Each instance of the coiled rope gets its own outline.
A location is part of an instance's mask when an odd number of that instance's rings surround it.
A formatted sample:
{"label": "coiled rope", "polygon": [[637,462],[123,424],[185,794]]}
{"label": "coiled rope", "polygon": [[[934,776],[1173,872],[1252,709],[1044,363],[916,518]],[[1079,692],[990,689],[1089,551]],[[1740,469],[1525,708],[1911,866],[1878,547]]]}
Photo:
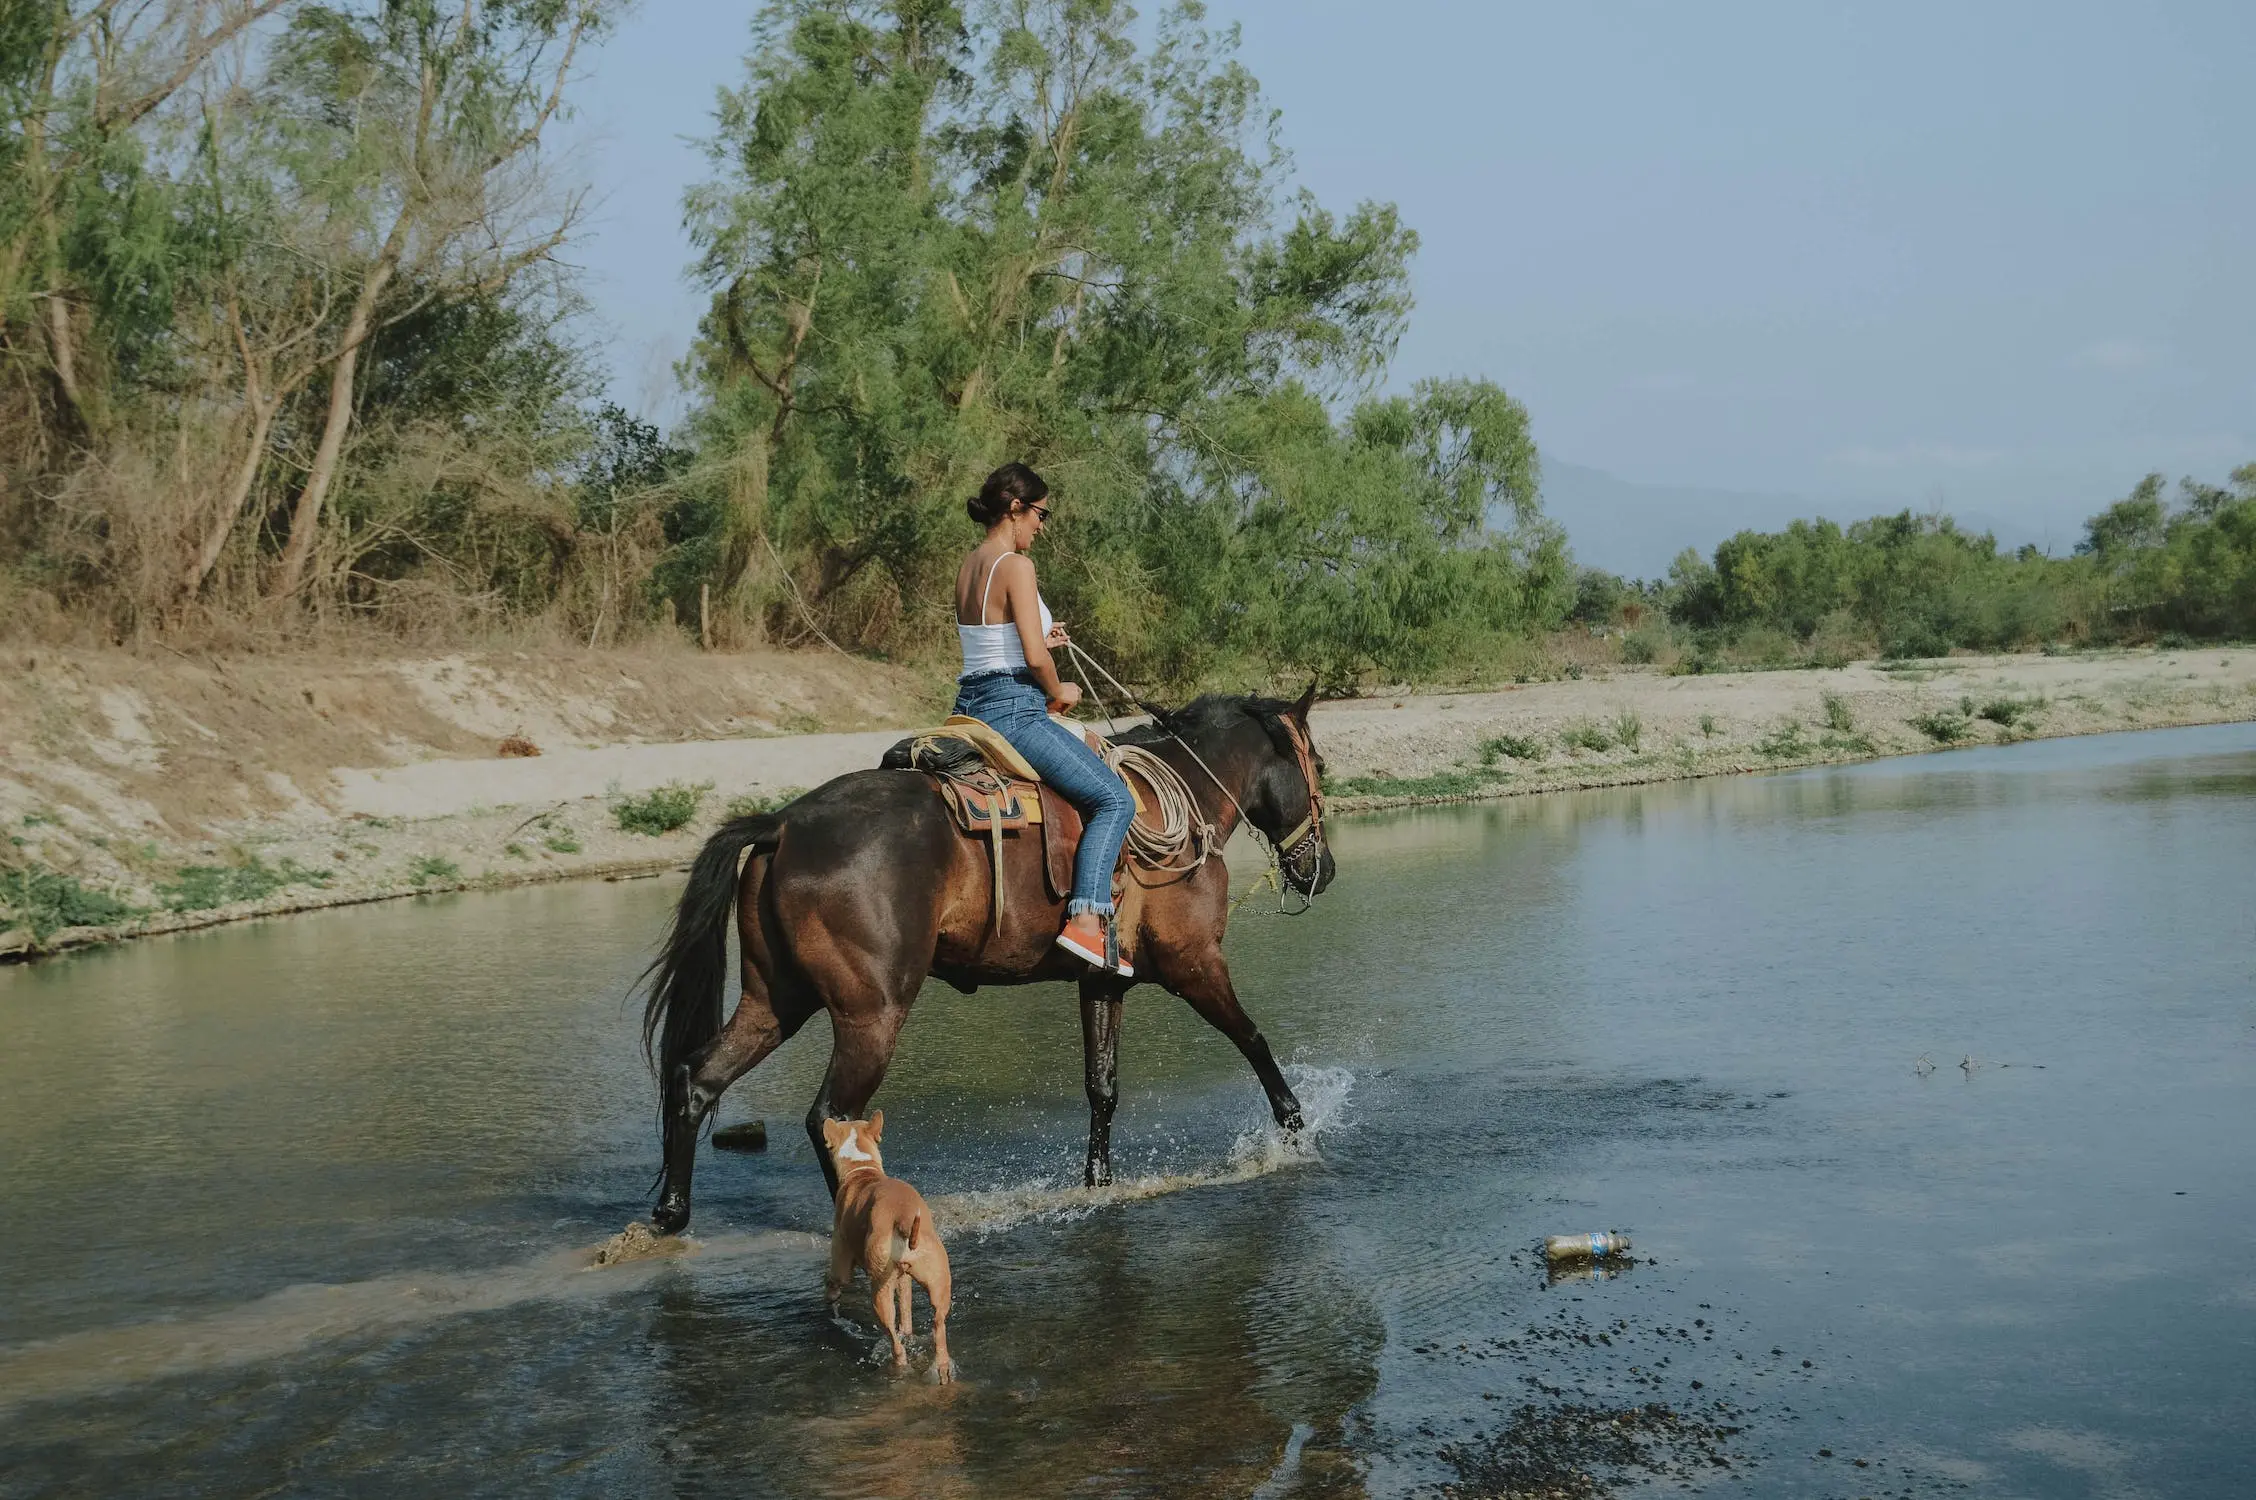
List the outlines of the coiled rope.
{"label": "coiled rope", "polygon": [[[1214,851],[1216,828],[1204,819],[1184,777],[1172,765],[1142,747],[1107,743],[1102,756],[1117,774],[1132,769],[1151,787],[1159,815],[1158,826],[1148,829],[1132,820],[1126,842],[1139,860],[1166,874],[1187,874],[1199,868]],[[1164,718],[1144,705],[1105,668],[1069,639],[1065,647],[1079,668],[1085,690],[1096,699],[1110,732],[1114,730],[1112,709],[1093,681],[1100,674],[1122,698],[1149,713],[1156,724],[1186,751],[1238,813],[1240,821],[1266,853],[1267,868],[1262,878],[1230,905],[1233,912],[1262,888],[1275,889],[1283,906],[1285,886],[1279,850],[1253,822],[1236,796],[1187,741],[1167,727]],[[1188,864],[1173,864],[1188,849],[1193,854]]]}

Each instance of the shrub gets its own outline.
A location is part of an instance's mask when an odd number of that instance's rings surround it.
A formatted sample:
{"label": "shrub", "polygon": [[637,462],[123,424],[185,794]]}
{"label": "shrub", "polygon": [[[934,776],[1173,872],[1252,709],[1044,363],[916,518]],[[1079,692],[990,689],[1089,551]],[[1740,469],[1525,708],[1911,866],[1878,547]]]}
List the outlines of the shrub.
{"label": "shrub", "polygon": [[185,866],[176,871],[171,879],[158,885],[157,892],[166,909],[176,912],[208,910],[232,903],[260,900],[292,884],[326,885],[333,877],[333,871],[307,869],[286,857],[278,868],[269,867],[255,857],[242,864],[231,866]]}
{"label": "shrub", "polygon": [[676,782],[656,788],[641,797],[623,797],[613,805],[617,825],[624,831],[656,836],[672,832],[686,825],[694,816],[705,793],[711,789],[712,783],[689,784]]}
{"label": "shrub", "polygon": [[1970,728],[1968,717],[1960,713],[1945,710],[1921,714],[1906,721],[1938,744],[1953,744],[1965,738]]}
{"label": "shrub", "polygon": [[408,871],[410,882],[417,887],[456,882],[460,877],[459,867],[453,862],[441,856],[429,855],[420,858],[411,864]]}
{"label": "shrub", "polygon": [[1708,713],[1703,713],[1699,718],[1699,728],[1704,738],[1714,738],[1720,731],[1720,727],[1715,715]]}
{"label": "shrub", "polygon": [[1471,796],[1494,784],[1496,776],[1473,769],[1440,772],[1422,777],[1410,778],[1381,775],[1348,778],[1335,782],[1326,780],[1327,794],[1341,796],[1428,797]]}
{"label": "shrub", "polygon": [[1999,698],[1982,705],[1977,712],[1976,717],[2010,728],[2032,715],[2042,704],[2042,700],[2018,700],[2010,698]]}
{"label": "shrub", "polygon": [[1844,734],[1852,732],[1855,726],[1853,713],[1846,698],[1838,693],[1827,691],[1820,694],[1826,724],[1831,730]]}
{"label": "shrub", "polygon": [[1797,720],[1787,719],[1759,742],[1756,748],[1762,755],[1772,758],[1793,758],[1805,756],[1813,749],[1805,736],[1803,727]]}
{"label": "shrub", "polygon": [[794,787],[785,789],[768,796],[746,794],[733,798],[725,805],[724,813],[730,819],[776,813],[804,794],[806,789]]}
{"label": "shrub", "polygon": [[1613,736],[1618,743],[1634,752],[1640,748],[1643,727],[1641,717],[1632,709],[1624,708],[1617,713],[1613,725]]}
{"label": "shrub", "polygon": [[543,839],[543,846],[552,852],[562,854],[575,854],[582,851],[583,845],[570,830],[560,830],[549,834]]}
{"label": "shrub", "polygon": [[1503,758],[1534,761],[1543,759],[1547,753],[1544,747],[1536,738],[1507,734],[1499,734],[1481,742],[1479,749],[1482,765],[1493,765]]}
{"label": "shrub", "polygon": [[1602,753],[1612,748],[1612,741],[1605,729],[1590,721],[1578,721],[1564,729],[1560,735],[1561,743],[1569,750],[1583,749],[1596,753]]}
{"label": "shrub", "polygon": [[38,942],[60,929],[82,926],[111,926],[144,915],[143,910],[111,893],[86,887],[78,879],[38,866],[0,868],[0,908],[12,915],[12,922],[28,927]]}

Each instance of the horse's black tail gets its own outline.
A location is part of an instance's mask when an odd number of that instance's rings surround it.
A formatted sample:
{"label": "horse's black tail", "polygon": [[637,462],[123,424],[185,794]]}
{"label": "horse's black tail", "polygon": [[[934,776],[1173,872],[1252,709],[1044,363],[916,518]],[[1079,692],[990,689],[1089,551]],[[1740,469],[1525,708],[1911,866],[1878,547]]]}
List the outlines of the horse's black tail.
{"label": "horse's black tail", "polygon": [[720,1032],[726,983],[727,935],[739,888],[739,865],[745,850],[774,850],[784,823],[778,815],[760,814],[733,818],[711,834],[695,862],[662,951],[643,976],[649,987],[643,1025],[644,1050],[660,1080],[662,1102],[677,1070]]}

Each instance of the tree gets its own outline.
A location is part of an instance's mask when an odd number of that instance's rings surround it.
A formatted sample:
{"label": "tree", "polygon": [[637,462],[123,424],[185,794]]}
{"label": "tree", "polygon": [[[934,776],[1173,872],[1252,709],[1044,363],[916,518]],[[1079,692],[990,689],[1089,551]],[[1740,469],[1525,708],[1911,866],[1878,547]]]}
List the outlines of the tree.
{"label": "tree", "polygon": [[385,0],[373,17],[315,6],[298,13],[278,57],[275,79],[297,149],[287,165],[295,195],[323,212],[328,265],[346,296],[343,320],[327,347],[327,410],[270,592],[277,598],[295,597],[304,582],[323,511],[353,419],[355,375],[370,337],[435,300],[491,295],[557,248],[578,216],[579,196],[552,202],[532,155],[561,102],[579,46],[606,18],[598,0],[489,0],[481,12],[476,0],[442,8],[435,0]]}

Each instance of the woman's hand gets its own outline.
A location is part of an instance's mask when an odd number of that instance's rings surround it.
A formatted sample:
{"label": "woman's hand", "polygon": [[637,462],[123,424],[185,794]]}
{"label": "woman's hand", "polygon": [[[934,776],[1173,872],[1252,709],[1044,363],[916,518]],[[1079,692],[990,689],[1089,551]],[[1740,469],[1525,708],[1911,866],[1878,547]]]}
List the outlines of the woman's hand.
{"label": "woman's hand", "polygon": [[1066,645],[1070,639],[1065,626],[1061,623],[1054,623],[1045,637],[1045,644],[1053,649]]}
{"label": "woman's hand", "polygon": [[1050,711],[1057,713],[1069,713],[1082,700],[1083,692],[1080,684],[1070,681],[1065,681],[1060,684],[1059,694],[1049,702]]}

